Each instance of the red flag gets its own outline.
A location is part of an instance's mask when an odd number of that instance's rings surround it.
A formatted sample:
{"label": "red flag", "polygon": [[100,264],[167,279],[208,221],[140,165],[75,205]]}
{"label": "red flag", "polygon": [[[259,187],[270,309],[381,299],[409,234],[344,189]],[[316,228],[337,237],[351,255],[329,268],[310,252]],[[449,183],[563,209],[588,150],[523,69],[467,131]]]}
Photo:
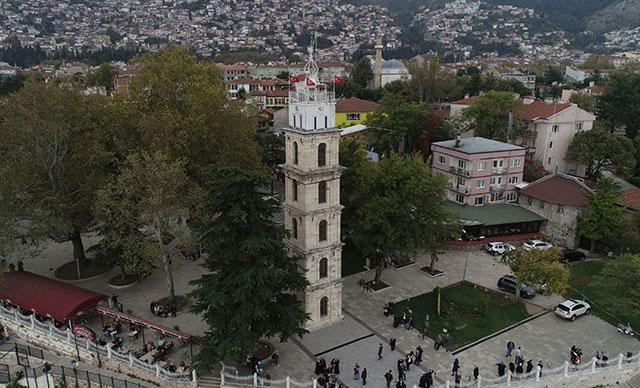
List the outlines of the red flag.
{"label": "red flag", "polygon": [[317,86],[317,81],[316,81],[312,78],[308,76],[306,78],[306,85],[309,86]]}
{"label": "red flag", "polygon": [[345,79],[344,78],[339,76],[335,76],[335,77],[334,81],[336,85],[337,85],[341,84],[345,82]]}
{"label": "red flag", "polygon": [[298,76],[292,76],[294,75],[290,76],[289,77],[289,82],[292,83],[296,83],[300,81]]}

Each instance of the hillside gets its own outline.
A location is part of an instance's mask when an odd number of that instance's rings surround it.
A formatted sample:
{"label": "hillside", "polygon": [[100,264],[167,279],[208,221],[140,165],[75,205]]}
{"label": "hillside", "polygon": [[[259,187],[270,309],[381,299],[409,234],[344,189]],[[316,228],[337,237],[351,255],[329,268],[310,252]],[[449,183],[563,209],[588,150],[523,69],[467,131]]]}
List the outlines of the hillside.
{"label": "hillside", "polygon": [[619,28],[628,27],[636,27],[640,26],[640,0],[619,0],[592,15],[587,20],[587,28],[596,31],[608,31]]}

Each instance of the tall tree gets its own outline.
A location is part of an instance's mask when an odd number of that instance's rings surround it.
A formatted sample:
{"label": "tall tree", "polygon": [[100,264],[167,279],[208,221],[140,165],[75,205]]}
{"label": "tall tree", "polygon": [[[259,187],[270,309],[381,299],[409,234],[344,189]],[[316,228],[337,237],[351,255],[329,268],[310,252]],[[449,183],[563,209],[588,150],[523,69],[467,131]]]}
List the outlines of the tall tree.
{"label": "tall tree", "polygon": [[590,179],[596,181],[600,175],[603,168],[610,165],[614,166],[617,173],[624,176],[628,176],[632,175],[636,163],[635,156],[635,149],[632,140],[623,136],[617,135],[596,126],[592,130],[580,132],[575,135],[568,149],[566,157],[568,160],[580,163],[586,166],[586,176]]}
{"label": "tall tree", "polygon": [[470,120],[470,129],[474,130],[474,135],[491,139],[495,139],[503,142],[518,137],[520,130],[517,118],[513,117],[513,122],[511,128],[509,128],[509,112],[518,106],[519,102],[511,92],[507,92],[489,91],[478,98],[474,104],[463,111],[463,117]]}
{"label": "tall tree", "polygon": [[369,59],[366,57],[361,57],[354,65],[350,77],[356,84],[363,88],[368,88],[369,82],[373,80],[374,74]]}
{"label": "tall tree", "polygon": [[279,207],[278,201],[261,190],[270,182],[267,174],[235,167],[222,167],[215,170],[205,187],[204,201],[200,209],[203,213],[202,222],[196,225],[202,235],[204,250],[209,254],[204,265],[208,272],[192,283],[197,287],[191,295],[194,301],[192,311],[203,316],[209,328],[202,339],[198,362],[200,368],[209,369],[215,366],[217,361],[224,360],[244,361],[247,354],[252,354],[259,339],[266,337],[279,336],[281,341],[285,341],[292,336],[305,334],[304,325],[308,318],[301,303],[295,296],[305,290],[308,283],[298,270],[298,258],[289,255],[283,240],[284,232],[282,226],[275,223],[273,217]]}
{"label": "tall tree", "polygon": [[627,71],[623,71],[612,74],[609,78],[606,89],[600,99],[599,112],[601,117],[611,126],[623,126],[628,137],[635,138],[640,128],[640,73],[636,73]]}
{"label": "tall tree", "polygon": [[[105,218],[105,234],[114,248],[118,248],[123,252],[125,267],[138,268],[151,260],[152,254],[157,253],[156,260],[161,261],[166,278],[168,295],[171,301],[175,301],[175,296],[170,245],[179,243],[181,239],[188,237],[185,223],[191,203],[192,195],[190,183],[186,173],[186,163],[181,160],[174,161],[167,155],[159,151],[152,154],[144,152],[129,155],[119,175],[100,192],[98,205]],[[149,245],[155,243],[155,248]]]}
{"label": "tall tree", "polygon": [[[559,294],[563,294],[569,286],[569,270],[560,263],[563,254],[559,248],[555,247],[548,250],[531,249],[529,252],[519,248],[514,251],[504,255],[502,261],[510,267],[519,282],[526,282],[532,284],[546,284],[548,288],[547,292]],[[518,291],[516,297],[520,295]],[[518,284],[517,289],[519,290]]]}
{"label": "tall tree", "polygon": [[97,188],[101,186],[109,172],[114,156],[105,146],[111,124],[107,122],[105,112],[106,100],[99,96],[84,96],[71,90],[59,87],[53,83],[44,83],[30,78],[21,90],[6,97],[0,110],[0,151],[3,156],[0,160],[0,215],[5,216],[5,223],[22,226],[21,232],[37,240],[49,238],[59,242],[72,241],[73,253],[79,272],[86,259],[82,234],[94,228],[95,218],[93,210],[94,194]]}
{"label": "tall tree", "polygon": [[105,88],[107,92],[112,92],[115,86],[114,82],[114,78],[118,71],[116,67],[112,64],[104,63],[97,68],[94,72],[89,75],[87,82],[88,86],[100,86]]}
{"label": "tall tree", "polygon": [[582,92],[579,92],[572,94],[569,101],[576,104],[581,108],[591,113],[595,113],[596,107],[596,101],[597,103],[596,97]]}
{"label": "tall tree", "polygon": [[450,100],[457,97],[461,94],[461,89],[458,85],[455,75],[442,68],[440,61],[436,58],[426,57],[420,61],[413,60],[408,63],[407,68],[411,76],[407,83],[407,88],[410,98],[417,101],[422,101],[428,104]]}
{"label": "tall tree", "polygon": [[579,234],[591,240],[591,250],[595,248],[597,242],[607,243],[615,240],[620,229],[621,222],[624,209],[618,205],[619,192],[619,188],[612,179],[602,177],[597,181],[595,189],[596,193],[592,197],[587,207],[585,215],[579,222]]}
{"label": "tall tree", "polygon": [[427,166],[419,155],[407,156],[391,153],[388,157],[377,163],[363,163],[354,189],[357,200],[353,225],[347,227],[353,231],[353,238],[360,251],[371,260],[372,265],[376,267],[375,282],[379,281],[383,270],[393,257],[415,254],[418,250],[434,254],[446,241],[460,231],[446,205],[446,201],[442,195],[446,182],[443,177],[430,175]]}
{"label": "tall tree", "polygon": [[594,277],[595,281],[588,286],[589,290],[595,293],[600,305],[608,312],[624,322],[630,322],[635,329],[640,325],[637,312],[640,311],[640,288],[632,285],[640,284],[640,256],[636,255],[624,255],[613,260],[608,261],[600,273]]}

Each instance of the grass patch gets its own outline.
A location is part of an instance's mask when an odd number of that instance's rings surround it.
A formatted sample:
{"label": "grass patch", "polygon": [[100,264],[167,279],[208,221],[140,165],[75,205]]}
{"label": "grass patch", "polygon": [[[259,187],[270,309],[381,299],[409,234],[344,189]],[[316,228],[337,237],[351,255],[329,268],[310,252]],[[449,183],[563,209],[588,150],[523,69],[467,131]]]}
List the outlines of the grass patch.
{"label": "grass patch", "polygon": [[[451,335],[452,345],[449,350],[453,350],[477,340],[524,319],[529,316],[522,302],[515,303],[511,297],[506,298],[503,294],[475,287],[472,283],[462,282],[449,287],[441,289],[441,315],[437,316],[437,295],[436,291],[424,294],[396,304],[395,312],[399,314],[411,309],[415,328],[434,340],[445,327]],[[425,314],[429,314],[431,322],[429,327],[425,328]]]}
{"label": "grass patch", "polygon": [[570,273],[570,289],[564,294],[568,298],[573,298],[585,300],[591,305],[593,313],[607,322],[615,326],[620,322],[616,317],[625,323],[629,322],[634,329],[640,328],[640,311],[635,311],[631,309],[624,311],[614,311],[612,316],[607,309],[605,304],[601,302],[601,296],[606,295],[612,291],[607,288],[597,288],[593,281],[599,274],[607,262],[581,262],[569,265]]}
{"label": "grass patch", "polygon": [[344,277],[365,271],[367,270],[364,267],[366,263],[364,256],[351,244],[347,243],[343,248],[342,253],[342,276]]}

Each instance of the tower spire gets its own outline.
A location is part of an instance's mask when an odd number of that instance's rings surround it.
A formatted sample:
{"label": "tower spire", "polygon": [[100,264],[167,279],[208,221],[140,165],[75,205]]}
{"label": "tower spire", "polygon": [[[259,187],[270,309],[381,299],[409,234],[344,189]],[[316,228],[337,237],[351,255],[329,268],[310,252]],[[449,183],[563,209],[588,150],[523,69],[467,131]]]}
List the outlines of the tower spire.
{"label": "tower spire", "polygon": [[374,85],[373,85],[376,89],[381,87],[382,60],[382,51],[383,47],[382,40],[382,36],[378,34],[376,41],[375,49],[376,53],[375,55],[374,78]]}

